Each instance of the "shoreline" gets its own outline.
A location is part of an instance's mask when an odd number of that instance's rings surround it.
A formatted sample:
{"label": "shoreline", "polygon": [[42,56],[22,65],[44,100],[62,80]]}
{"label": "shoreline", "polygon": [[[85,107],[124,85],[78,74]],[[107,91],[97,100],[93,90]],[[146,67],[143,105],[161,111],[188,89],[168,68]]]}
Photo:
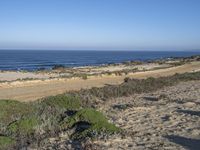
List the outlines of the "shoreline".
{"label": "shoreline", "polygon": [[196,56],[186,57],[174,57],[161,59],[157,59],[149,61],[129,61],[118,63],[113,63],[103,64],[96,66],[87,66],[71,67],[67,67],[60,65],[55,65],[53,69],[49,70],[43,70],[31,71],[23,70],[19,71],[13,70],[0,70],[0,83],[8,82],[23,81],[42,80],[46,80],[60,78],[75,78],[73,77],[88,78],[85,76],[104,75],[121,74],[125,73],[125,74],[143,71],[147,71],[166,68],[170,68],[170,67],[182,65],[189,62],[195,61],[199,61],[200,59],[200,55],[194,55]]}
{"label": "shoreline", "polygon": [[140,60],[142,59],[136,59],[124,61],[118,62],[108,62],[96,64],[89,64],[74,66],[65,66],[65,65],[61,63],[59,63],[51,64],[53,65],[49,68],[45,68],[39,67],[36,69],[22,69],[18,68],[14,69],[0,69],[0,73],[5,72],[23,72],[35,73],[42,72],[50,72],[54,70],[54,68],[56,69],[60,67],[61,68],[67,69],[80,68],[100,67],[105,67],[109,66],[122,65],[129,63],[141,63],[139,64],[148,63],[152,63],[171,61],[176,61],[185,60],[190,59],[188,60],[195,59],[200,59],[200,54],[195,54],[197,55],[185,56],[187,57],[182,56],[178,57],[176,56],[164,57],[152,59]]}

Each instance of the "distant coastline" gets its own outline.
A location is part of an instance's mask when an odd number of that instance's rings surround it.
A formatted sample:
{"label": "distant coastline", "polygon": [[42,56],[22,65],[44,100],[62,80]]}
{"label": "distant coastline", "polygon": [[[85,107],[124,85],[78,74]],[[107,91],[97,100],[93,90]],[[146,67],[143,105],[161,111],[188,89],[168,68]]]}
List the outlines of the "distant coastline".
{"label": "distant coastline", "polygon": [[66,51],[40,50],[42,51],[36,50],[26,50],[28,51],[22,50],[0,50],[0,70],[4,70],[10,71],[8,70],[18,71],[22,70],[31,71],[51,69],[57,65],[61,65],[65,67],[72,67],[93,66],[97,66],[110,64],[121,63],[129,61],[146,61],[144,62],[155,60],[171,58],[175,58],[188,57],[196,55],[200,55],[200,50],[190,51],[88,51],[90,50],[84,51],[83,50],[77,51]]}
{"label": "distant coastline", "polygon": [[[16,99],[28,101],[36,100],[40,98],[54,95],[61,94],[67,91],[74,91],[82,89],[86,89],[94,87],[101,87],[107,85],[114,85],[122,83],[126,77],[127,78],[144,79],[150,77],[156,77],[169,76],[173,75],[177,73],[196,72],[200,71],[200,54],[199,56],[195,56],[170,59],[166,59],[154,60],[146,62],[138,61],[131,61],[123,63],[105,65],[97,66],[73,67],[65,67],[57,65],[51,70],[29,71],[0,71],[0,99]],[[17,92],[10,92],[11,89],[15,91]],[[41,86],[39,89],[38,85]]]}

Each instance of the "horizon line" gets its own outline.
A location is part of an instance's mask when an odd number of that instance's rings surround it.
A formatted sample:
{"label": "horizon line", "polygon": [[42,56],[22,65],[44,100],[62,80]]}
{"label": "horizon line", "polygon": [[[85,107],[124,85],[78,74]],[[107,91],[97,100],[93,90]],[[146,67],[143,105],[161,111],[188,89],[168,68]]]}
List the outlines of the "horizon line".
{"label": "horizon line", "polygon": [[121,49],[106,49],[108,50],[104,49],[27,49],[29,48],[25,49],[26,48],[20,49],[1,49],[0,47],[1,52],[3,50],[7,51],[5,50],[12,51],[16,50],[20,51],[18,50],[23,51],[200,51],[200,49],[170,49],[166,50],[168,49],[163,50],[155,49],[156,50],[152,49],[141,49],[143,50],[135,49],[131,50],[123,49],[125,50]]}

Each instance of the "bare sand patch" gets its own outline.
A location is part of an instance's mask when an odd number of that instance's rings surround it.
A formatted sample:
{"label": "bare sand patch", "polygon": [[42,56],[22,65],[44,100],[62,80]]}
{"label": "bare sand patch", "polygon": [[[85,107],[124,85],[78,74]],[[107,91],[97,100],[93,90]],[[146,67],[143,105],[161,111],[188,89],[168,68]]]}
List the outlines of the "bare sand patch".
{"label": "bare sand patch", "polygon": [[30,79],[28,80],[33,79],[47,79],[51,77],[56,77],[56,75],[50,74],[44,73],[46,74],[42,73],[29,72],[13,71],[3,71],[1,72],[0,73],[0,81],[11,81],[20,80],[24,80],[28,79],[26,80]]}

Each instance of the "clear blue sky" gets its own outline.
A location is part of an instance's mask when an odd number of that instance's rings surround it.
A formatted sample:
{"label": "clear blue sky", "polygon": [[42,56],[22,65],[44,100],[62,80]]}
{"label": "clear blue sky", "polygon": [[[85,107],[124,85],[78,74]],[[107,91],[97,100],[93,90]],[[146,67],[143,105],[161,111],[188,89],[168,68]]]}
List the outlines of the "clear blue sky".
{"label": "clear blue sky", "polygon": [[71,50],[75,49],[102,50],[175,50],[183,50],[200,49],[200,0],[0,0],[0,49],[66,49]]}

